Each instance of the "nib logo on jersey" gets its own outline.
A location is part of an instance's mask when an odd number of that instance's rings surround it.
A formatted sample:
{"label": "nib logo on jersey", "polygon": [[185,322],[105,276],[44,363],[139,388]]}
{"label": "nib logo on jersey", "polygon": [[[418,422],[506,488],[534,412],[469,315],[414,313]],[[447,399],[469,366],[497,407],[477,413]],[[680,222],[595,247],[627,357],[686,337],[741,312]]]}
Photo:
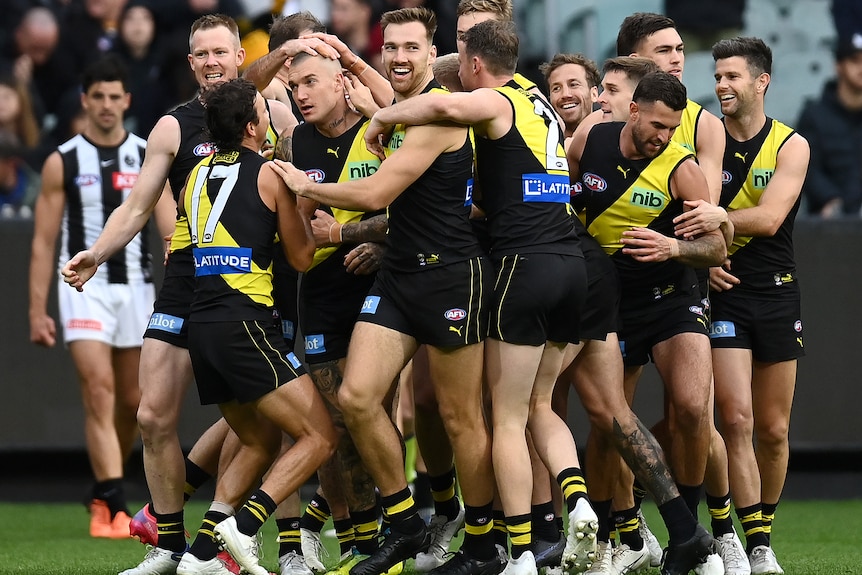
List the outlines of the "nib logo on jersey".
{"label": "nib logo on jersey", "polygon": [[213,247],[211,248],[193,248],[193,254],[195,262],[195,276],[242,274],[251,272],[252,252],[251,248],[233,247]]}
{"label": "nib logo on jersey", "polygon": [[349,180],[355,180],[367,177],[375,173],[379,169],[380,163],[380,159],[370,160],[354,162],[349,162],[347,166],[348,170],[348,176]]}
{"label": "nib logo on jersey", "polygon": [[661,210],[665,204],[665,199],[660,192],[643,188],[633,187],[630,202],[632,205],[645,208]]}
{"label": "nib logo on jersey", "polygon": [[571,196],[571,191],[570,180],[568,174],[533,173],[534,174],[523,174],[522,178],[523,194],[523,202],[569,203]]}

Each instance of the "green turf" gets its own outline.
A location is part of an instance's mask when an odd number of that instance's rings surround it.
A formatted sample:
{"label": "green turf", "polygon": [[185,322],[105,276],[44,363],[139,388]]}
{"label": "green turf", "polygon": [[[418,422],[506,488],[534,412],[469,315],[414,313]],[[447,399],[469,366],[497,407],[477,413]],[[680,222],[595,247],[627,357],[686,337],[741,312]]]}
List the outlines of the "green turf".
{"label": "green turf", "polygon": [[[87,516],[81,504],[20,504],[0,503],[0,575],[113,575],[136,564],[144,555],[144,547],[135,541],[93,540],[87,534]],[[862,573],[862,500],[845,501],[785,501],[778,508],[774,547],[781,563],[788,575],[837,575]],[[270,521],[264,528],[264,555],[262,564],[273,570],[277,565],[277,548],[274,521]],[[194,532],[205,510],[205,503],[191,503],[186,512],[187,528]],[[662,541],[666,536],[655,507],[646,504],[644,511],[651,526]],[[337,544],[329,538],[326,545],[334,556]],[[643,573],[653,575],[659,572],[655,569]],[[413,575],[408,564],[407,575]]]}

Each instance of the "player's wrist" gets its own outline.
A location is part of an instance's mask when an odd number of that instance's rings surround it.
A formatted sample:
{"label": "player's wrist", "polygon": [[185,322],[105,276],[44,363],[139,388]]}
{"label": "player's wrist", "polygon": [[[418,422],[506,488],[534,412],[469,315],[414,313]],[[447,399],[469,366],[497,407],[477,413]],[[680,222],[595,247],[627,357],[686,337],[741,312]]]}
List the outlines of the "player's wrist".
{"label": "player's wrist", "polygon": [[343,225],[337,222],[333,222],[330,226],[328,232],[328,239],[331,244],[339,244],[343,243],[343,238],[342,233]]}
{"label": "player's wrist", "polygon": [[670,259],[674,259],[680,256],[680,249],[679,240],[674,238],[670,238]]}

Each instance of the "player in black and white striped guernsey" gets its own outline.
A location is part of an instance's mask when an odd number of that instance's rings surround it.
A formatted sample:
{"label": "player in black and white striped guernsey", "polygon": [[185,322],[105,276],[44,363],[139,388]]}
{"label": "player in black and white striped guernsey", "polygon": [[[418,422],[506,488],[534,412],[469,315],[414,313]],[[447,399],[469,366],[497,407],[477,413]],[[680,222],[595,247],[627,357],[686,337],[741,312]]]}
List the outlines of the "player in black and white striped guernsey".
{"label": "player in black and white striped guernsey", "polygon": [[[151,260],[145,231],[138,234],[128,246],[114,255],[94,277],[86,293],[79,294],[67,289],[58,289],[59,309],[65,342],[68,346],[80,380],[85,414],[85,435],[95,483],[90,500],[90,536],[128,539],[130,518],[123,492],[123,465],[138,435],[135,414],[139,403],[138,370],[143,331],[147,326],[155,295],[151,277]],[[53,259],[57,234],[62,232],[60,262],[95,241],[112,211],[124,201],[137,178],[144,156],[145,140],[123,129],[123,114],[130,104],[126,69],[118,59],[107,58],[92,65],[84,72],[82,105],[88,119],[84,131],[63,144],[46,161],[42,172],[43,186],[36,205],[30,276],[30,308],[31,342],[49,347],[55,345],[56,326],[46,311],[52,276],[61,286]]]}

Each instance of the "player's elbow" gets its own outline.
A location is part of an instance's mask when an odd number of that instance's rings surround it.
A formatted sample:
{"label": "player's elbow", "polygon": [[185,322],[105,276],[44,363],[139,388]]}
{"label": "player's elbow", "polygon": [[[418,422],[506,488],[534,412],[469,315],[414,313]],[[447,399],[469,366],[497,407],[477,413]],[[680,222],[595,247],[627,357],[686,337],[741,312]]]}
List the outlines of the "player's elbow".
{"label": "player's elbow", "polygon": [[290,253],[288,255],[287,259],[293,269],[301,273],[306,271],[312,266],[314,251],[314,243],[310,243],[301,250],[294,250]]}

